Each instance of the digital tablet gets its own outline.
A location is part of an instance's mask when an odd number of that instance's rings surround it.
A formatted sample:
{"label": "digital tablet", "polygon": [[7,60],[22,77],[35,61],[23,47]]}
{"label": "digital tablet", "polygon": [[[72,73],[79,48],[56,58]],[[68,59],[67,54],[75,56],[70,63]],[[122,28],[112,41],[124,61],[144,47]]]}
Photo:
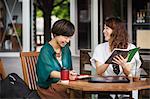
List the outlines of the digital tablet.
{"label": "digital tablet", "polygon": [[129,83],[130,81],[127,77],[123,76],[105,76],[101,77],[97,76],[95,77],[91,77],[89,80],[89,82],[98,83]]}

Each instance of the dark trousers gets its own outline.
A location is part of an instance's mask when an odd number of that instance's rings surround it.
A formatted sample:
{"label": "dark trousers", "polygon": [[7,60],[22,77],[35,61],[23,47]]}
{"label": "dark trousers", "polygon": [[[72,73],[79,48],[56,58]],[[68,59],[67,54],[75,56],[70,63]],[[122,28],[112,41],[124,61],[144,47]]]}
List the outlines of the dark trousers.
{"label": "dark trousers", "polygon": [[109,93],[99,93],[98,95],[98,99],[113,99],[110,95]]}

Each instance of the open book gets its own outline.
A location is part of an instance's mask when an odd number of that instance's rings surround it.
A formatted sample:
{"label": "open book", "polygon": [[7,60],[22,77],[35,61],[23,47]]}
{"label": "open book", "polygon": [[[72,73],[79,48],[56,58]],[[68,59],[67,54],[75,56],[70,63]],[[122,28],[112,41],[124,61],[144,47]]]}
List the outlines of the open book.
{"label": "open book", "polygon": [[129,49],[131,50],[125,49],[114,49],[112,52],[112,53],[106,61],[105,64],[114,64],[112,61],[115,56],[120,55],[121,55],[125,58],[129,57],[128,58],[127,62],[130,62],[136,53],[139,49],[140,48],[135,48],[133,49]]}
{"label": "open book", "polygon": [[78,75],[76,79],[82,79],[91,78],[92,76],[91,75],[81,74],[82,75]]}

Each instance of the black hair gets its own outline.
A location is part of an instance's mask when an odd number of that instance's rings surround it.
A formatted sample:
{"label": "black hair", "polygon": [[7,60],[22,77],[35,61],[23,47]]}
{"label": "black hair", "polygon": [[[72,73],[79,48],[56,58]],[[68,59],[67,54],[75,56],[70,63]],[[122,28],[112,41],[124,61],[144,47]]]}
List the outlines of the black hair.
{"label": "black hair", "polygon": [[52,34],[53,32],[54,36],[59,36],[60,35],[69,37],[73,35],[75,31],[75,27],[74,26],[70,21],[63,19],[56,21],[53,25],[52,30]]}

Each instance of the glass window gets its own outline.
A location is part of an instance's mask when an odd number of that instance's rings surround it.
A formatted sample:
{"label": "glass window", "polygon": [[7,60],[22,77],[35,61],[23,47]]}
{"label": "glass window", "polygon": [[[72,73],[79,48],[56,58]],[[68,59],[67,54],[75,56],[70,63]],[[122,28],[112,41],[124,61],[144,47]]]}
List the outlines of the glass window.
{"label": "glass window", "polygon": [[22,2],[21,2],[18,0],[0,0],[0,51],[20,51],[22,48]]}
{"label": "glass window", "polygon": [[91,3],[91,0],[78,0],[77,2],[78,8],[77,6],[78,12],[78,49],[90,49],[91,47],[91,5],[90,7]]}
{"label": "glass window", "polygon": [[[103,21],[104,21],[106,17],[112,16],[116,16],[121,18],[126,24],[127,22],[127,0],[103,0]],[[104,39],[103,40],[104,42]]]}
{"label": "glass window", "polygon": [[139,47],[141,47],[141,49],[150,49],[149,43],[147,42],[149,42],[149,38],[148,38],[150,34],[150,1],[148,0],[133,0],[132,3],[132,10],[133,14],[132,12],[133,19],[132,17],[133,25],[132,24],[133,32],[133,43]]}

